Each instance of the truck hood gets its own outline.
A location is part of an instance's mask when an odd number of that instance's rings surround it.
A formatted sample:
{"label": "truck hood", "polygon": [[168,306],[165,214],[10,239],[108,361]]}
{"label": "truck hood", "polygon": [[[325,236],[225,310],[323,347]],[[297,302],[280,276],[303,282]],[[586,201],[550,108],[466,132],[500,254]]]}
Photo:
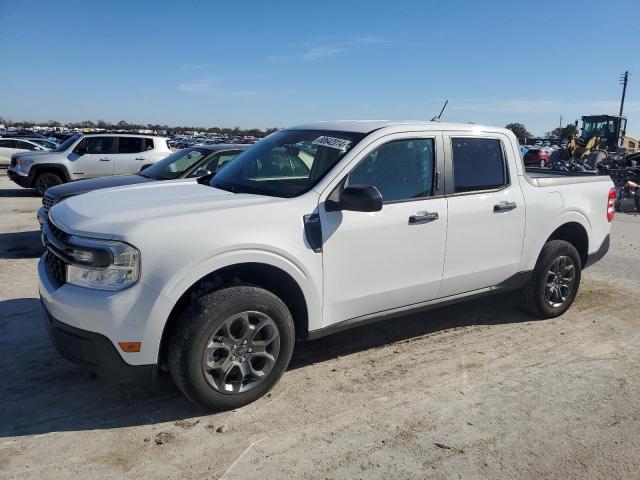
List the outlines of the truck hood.
{"label": "truck hood", "polygon": [[72,197],[53,206],[50,212],[50,217],[58,227],[69,233],[84,236],[108,239],[126,237],[129,230],[144,228],[146,222],[162,222],[169,228],[173,222],[180,222],[178,217],[190,215],[207,215],[216,210],[237,208],[282,201],[280,198],[249,194],[235,194],[196,183],[190,180],[153,182],[94,191],[78,196]]}

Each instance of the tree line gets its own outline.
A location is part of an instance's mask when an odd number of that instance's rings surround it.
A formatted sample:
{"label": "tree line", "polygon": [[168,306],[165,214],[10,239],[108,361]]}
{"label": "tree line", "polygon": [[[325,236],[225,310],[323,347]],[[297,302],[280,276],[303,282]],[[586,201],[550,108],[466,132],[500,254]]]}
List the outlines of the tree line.
{"label": "tree line", "polygon": [[[577,126],[572,123],[567,125],[564,127],[558,127],[545,133],[545,137],[549,138],[554,137],[562,140],[566,139],[568,140],[577,134]],[[526,140],[535,137],[526,128],[522,123],[508,123],[505,127],[513,132],[516,137],[520,140]]]}
{"label": "tree line", "polygon": [[51,120],[44,122],[22,121],[12,121],[6,118],[0,117],[0,125],[5,125],[6,127],[29,128],[36,126],[45,126],[52,129],[57,128],[94,128],[108,130],[142,130],[146,129],[156,131],[178,132],[193,131],[204,132],[229,136],[240,136],[249,135],[257,137],[261,137],[277,131],[279,128],[268,128],[264,130],[255,128],[251,129],[245,129],[238,127],[229,128],[225,127],[180,126],[175,126],[171,127],[165,124],[140,124],[132,123],[122,120],[116,123],[113,123],[102,120],[93,121],[89,120],[78,122],[73,122],[63,123],[55,120]]}

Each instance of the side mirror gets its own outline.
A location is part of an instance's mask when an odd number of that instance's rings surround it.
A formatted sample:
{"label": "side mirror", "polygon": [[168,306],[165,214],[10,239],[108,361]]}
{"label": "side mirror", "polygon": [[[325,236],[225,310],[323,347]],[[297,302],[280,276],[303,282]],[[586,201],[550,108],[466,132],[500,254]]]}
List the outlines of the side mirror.
{"label": "side mirror", "polygon": [[210,170],[206,169],[200,169],[195,172],[195,177],[202,177],[208,175],[210,175],[212,172]]}
{"label": "side mirror", "polygon": [[382,197],[379,191],[376,187],[369,185],[352,185],[343,189],[340,195],[338,202],[325,202],[325,207],[328,211],[343,210],[365,212],[374,212],[382,210]]}
{"label": "side mirror", "polygon": [[87,148],[85,147],[79,147],[75,149],[75,153],[79,155],[79,156],[83,156],[83,155],[87,154]]}

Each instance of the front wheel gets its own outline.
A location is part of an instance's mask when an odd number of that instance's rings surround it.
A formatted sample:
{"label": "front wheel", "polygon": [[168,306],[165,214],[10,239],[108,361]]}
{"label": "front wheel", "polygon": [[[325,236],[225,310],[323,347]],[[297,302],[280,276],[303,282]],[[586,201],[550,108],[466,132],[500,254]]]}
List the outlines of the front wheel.
{"label": "front wheel", "polygon": [[581,259],[575,247],[566,241],[554,240],[547,243],[542,249],[530,280],[524,291],[524,306],[531,313],[540,318],[553,318],[563,314],[571,305],[578,291],[581,275]]}
{"label": "front wheel", "polygon": [[36,192],[39,196],[43,196],[47,189],[52,187],[63,183],[62,179],[56,173],[50,172],[45,172],[37,175],[34,182],[34,185]]}
{"label": "front wheel", "polygon": [[287,306],[275,295],[263,289],[249,286],[239,286],[222,289],[200,297],[182,313],[170,342],[169,353],[169,363],[172,377],[179,388],[191,401],[207,409],[222,410],[238,408],[254,401],[262,396],[276,384],[288,365],[293,351],[295,336],[293,320]]}

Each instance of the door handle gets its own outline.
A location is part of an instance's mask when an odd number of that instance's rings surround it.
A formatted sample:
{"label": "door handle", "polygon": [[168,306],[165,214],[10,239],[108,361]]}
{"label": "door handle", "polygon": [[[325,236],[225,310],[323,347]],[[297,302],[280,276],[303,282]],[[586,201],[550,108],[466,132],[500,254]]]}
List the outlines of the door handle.
{"label": "door handle", "polygon": [[135,160],[141,161],[146,160],[142,157],[136,157]]}
{"label": "door handle", "polygon": [[494,213],[504,212],[512,210],[516,208],[517,204],[513,202],[504,201],[494,205],[493,210]]}
{"label": "door handle", "polygon": [[102,162],[107,162],[111,161],[110,159],[106,158],[102,158],[98,160]]}
{"label": "door handle", "polygon": [[417,212],[417,214],[409,217],[409,224],[414,224],[426,222],[431,222],[437,220],[439,217],[437,212]]}

